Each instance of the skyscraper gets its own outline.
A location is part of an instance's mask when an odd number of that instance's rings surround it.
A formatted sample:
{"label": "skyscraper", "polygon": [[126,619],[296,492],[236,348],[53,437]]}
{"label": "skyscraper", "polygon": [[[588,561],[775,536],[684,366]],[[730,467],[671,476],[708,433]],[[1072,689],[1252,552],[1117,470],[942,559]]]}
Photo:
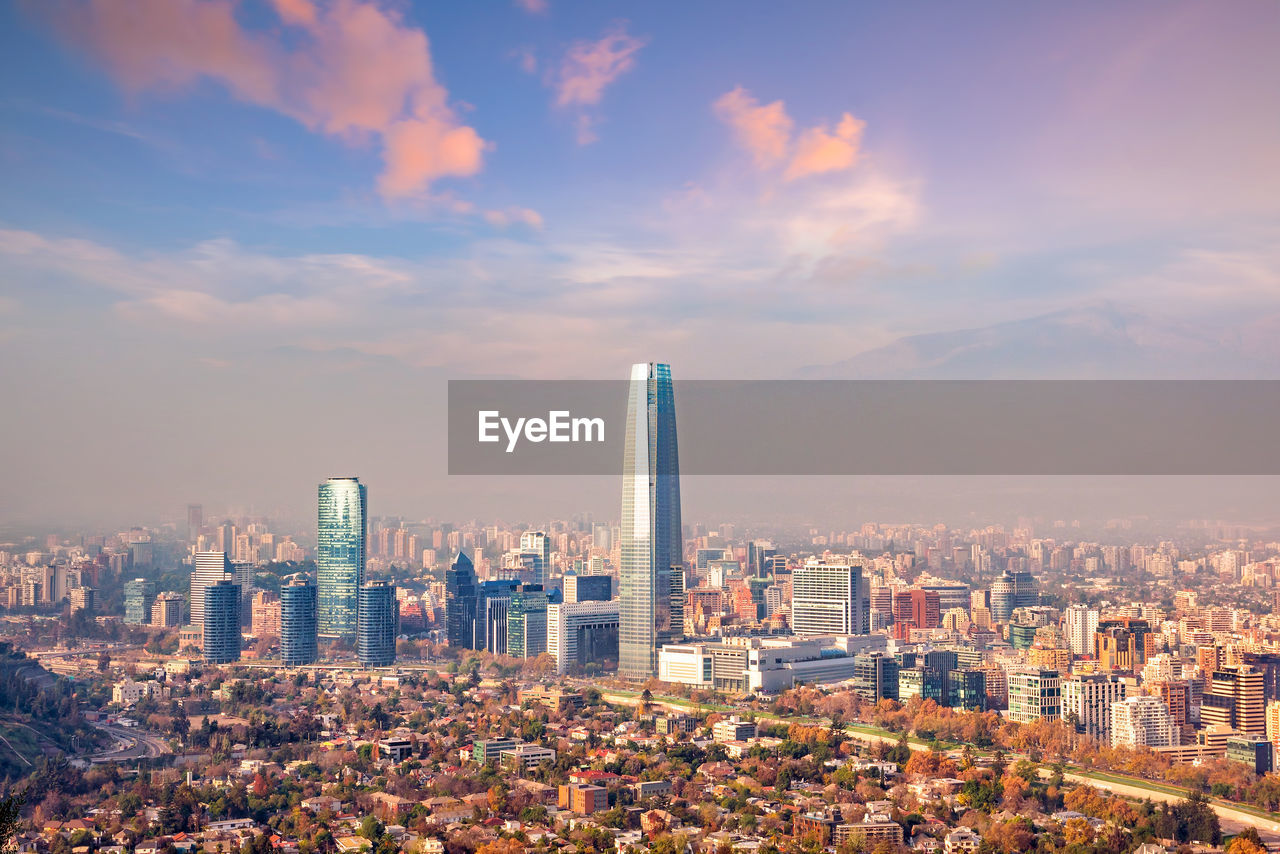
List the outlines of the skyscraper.
{"label": "skyscraper", "polygon": [[1098,629],[1100,610],[1077,604],[1064,609],[1062,620],[1064,633],[1074,655],[1092,655],[1094,651],[1094,637]]}
{"label": "skyscraper", "polygon": [[147,623],[150,618],[151,609],[155,594],[155,583],[145,578],[136,578],[124,583],[125,623],[133,625],[142,625]]}
{"label": "skyscraper", "polygon": [[507,631],[506,654],[514,657],[529,658],[535,657],[547,651],[548,598],[540,584],[522,584],[512,594],[507,614]]}
{"label": "skyscraper", "polygon": [[792,578],[792,628],[797,635],[850,634],[868,634],[870,630],[870,604],[869,583],[862,573],[862,566],[812,559],[795,569]]}
{"label": "skyscraper", "polygon": [[187,541],[194,543],[196,539],[200,534],[203,527],[203,509],[201,504],[187,504]]}
{"label": "skyscraper", "polygon": [[280,640],[282,665],[292,667],[314,663],[318,658],[317,627],[317,588],[306,574],[297,574],[286,578],[280,589]]}
{"label": "skyscraper", "polygon": [[356,478],[330,478],[319,486],[317,551],[316,555],[317,575],[318,633],[326,637],[354,639],[357,631],[358,591],[364,582],[367,533],[367,488]]}
{"label": "skyscraper", "polygon": [[362,666],[371,667],[389,666],[394,664],[396,655],[396,637],[398,630],[398,604],[395,594],[395,587],[384,581],[372,581],[361,586],[358,593],[357,657]]}
{"label": "skyscraper", "polygon": [[633,365],[630,382],[624,452],[622,518],[620,533],[620,587],[619,674],[627,678],[646,679],[657,674],[657,648],[680,634],[683,627],[674,626],[671,619],[670,584],[671,567],[683,563],[678,452],[673,388],[669,364],[642,363]]}
{"label": "skyscraper", "polygon": [[241,587],[229,578],[224,578],[218,582],[203,588],[204,603],[203,628],[203,645],[204,657],[207,662],[217,664],[239,661],[241,650]]}
{"label": "skyscraper", "polygon": [[528,531],[521,534],[520,547],[521,552],[535,555],[534,569],[527,581],[533,584],[545,585],[548,576],[550,572],[550,540],[546,532],[540,531]]}
{"label": "skyscraper", "polygon": [[477,583],[473,563],[465,553],[459,552],[454,561],[445,573],[446,640],[451,648],[474,648],[477,596]]}
{"label": "skyscraper", "polygon": [[205,612],[205,592],[208,586],[221,582],[232,571],[226,552],[220,551],[196,552],[193,561],[193,569],[190,582],[190,625],[202,625]]}

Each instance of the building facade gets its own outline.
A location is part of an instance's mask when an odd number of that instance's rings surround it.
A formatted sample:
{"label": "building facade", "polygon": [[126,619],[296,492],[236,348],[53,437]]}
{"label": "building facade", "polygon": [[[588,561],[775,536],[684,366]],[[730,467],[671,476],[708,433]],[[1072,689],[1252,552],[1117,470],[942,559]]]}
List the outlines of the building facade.
{"label": "building facade", "polygon": [[318,487],[318,530],[316,555],[318,632],[322,636],[352,640],[356,637],[358,617],[358,592],[364,583],[367,549],[367,489],[357,478],[339,477],[328,479]]}
{"label": "building facade", "polygon": [[870,589],[861,566],[840,562],[814,559],[796,568],[792,575],[792,596],[791,627],[796,634],[804,636],[835,635],[861,635],[870,633]]}
{"label": "building facade", "polygon": [[317,587],[307,575],[299,574],[285,579],[280,592],[280,643],[282,664],[286,667],[294,667],[315,663],[318,659],[318,620]]}
{"label": "building facade", "polygon": [[204,588],[204,613],[202,622],[203,652],[205,661],[215,664],[229,663],[240,660],[241,648],[241,587],[231,579],[226,578]]}
{"label": "building facade", "polygon": [[367,667],[382,667],[394,664],[396,656],[396,642],[398,631],[398,604],[395,593],[395,587],[384,581],[371,581],[361,586],[358,595],[358,620],[356,640],[357,658],[361,665]]}
{"label": "building facade", "polygon": [[669,364],[643,363],[632,366],[629,390],[623,466],[623,491],[620,536],[620,574],[619,676],[644,680],[657,674],[659,648],[682,635],[683,626],[674,625],[671,610],[671,567],[684,564],[678,453],[673,385]]}

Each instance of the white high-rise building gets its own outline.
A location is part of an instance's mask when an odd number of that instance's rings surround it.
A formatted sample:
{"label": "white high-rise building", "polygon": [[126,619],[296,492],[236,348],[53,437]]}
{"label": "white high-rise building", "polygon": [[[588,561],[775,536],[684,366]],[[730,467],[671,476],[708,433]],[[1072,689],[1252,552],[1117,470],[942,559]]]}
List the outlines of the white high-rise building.
{"label": "white high-rise building", "polygon": [[869,580],[863,575],[862,566],[831,560],[812,559],[795,569],[792,578],[792,630],[800,636],[829,635],[857,635],[870,633],[870,595]]}
{"label": "white high-rise building", "polygon": [[534,584],[545,584],[551,570],[551,544],[547,533],[542,531],[529,531],[522,533],[520,541],[520,552],[535,555],[533,575],[527,581]]}
{"label": "white high-rise building", "polygon": [[1111,743],[1115,746],[1135,747],[1140,746],[1155,747],[1170,746],[1178,743],[1173,720],[1165,703],[1156,696],[1131,697],[1113,704],[1111,708]]}
{"label": "white high-rise building", "polygon": [[601,662],[608,658],[617,659],[618,649],[619,601],[615,599],[610,601],[586,601],[550,604],[547,609],[547,650],[556,658],[557,674],[564,674],[577,665],[589,662]]}
{"label": "white high-rise building", "polygon": [[1126,685],[1119,677],[1103,674],[1066,677],[1061,683],[1062,714],[1063,720],[1073,720],[1078,731],[1105,742],[1110,742],[1111,726],[1111,709],[1114,704],[1126,698]]}
{"label": "white high-rise building", "polygon": [[193,569],[190,582],[190,625],[203,625],[204,615],[205,588],[218,583],[229,575],[231,568],[226,552],[221,551],[196,552],[193,559]]}
{"label": "white high-rise building", "polygon": [[1094,651],[1094,638],[1099,622],[1099,610],[1082,605],[1071,605],[1064,611],[1062,619],[1063,632],[1074,655],[1092,655]]}

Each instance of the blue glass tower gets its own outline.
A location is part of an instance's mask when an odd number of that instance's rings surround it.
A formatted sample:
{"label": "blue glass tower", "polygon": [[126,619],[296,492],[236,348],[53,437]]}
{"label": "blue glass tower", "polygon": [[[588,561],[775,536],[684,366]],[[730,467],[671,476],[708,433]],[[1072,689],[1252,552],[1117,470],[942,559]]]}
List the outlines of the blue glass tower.
{"label": "blue glass tower", "polygon": [[398,603],[395,596],[395,587],[384,581],[374,581],[364,585],[358,590],[359,612],[357,638],[357,656],[361,666],[372,667],[389,666],[394,664],[396,656],[396,637],[398,630]]}
{"label": "blue glass tower", "polygon": [[624,451],[622,517],[620,533],[621,563],[620,567],[619,676],[645,680],[657,674],[657,651],[662,645],[681,635],[684,627],[672,623],[672,566],[682,566],[683,555],[678,454],[673,387],[669,365],[652,363],[633,364],[630,381]]}
{"label": "blue glass tower", "polygon": [[217,664],[239,661],[241,651],[241,586],[230,579],[225,579],[204,588],[203,650],[205,662]]}
{"label": "blue glass tower", "polygon": [[317,553],[318,633],[327,637],[354,640],[357,632],[358,592],[364,581],[366,558],[367,524],[367,488],[356,478],[330,478],[319,486]]}
{"label": "blue glass tower", "polygon": [[296,574],[286,579],[280,589],[281,629],[280,643],[282,664],[286,667],[294,667],[314,663],[318,658],[317,627],[317,588],[306,574]]}
{"label": "blue glass tower", "polygon": [[476,643],[477,596],[477,580],[472,561],[465,553],[459,552],[454,561],[445,571],[445,591],[446,637],[450,648],[484,648],[483,641]]}

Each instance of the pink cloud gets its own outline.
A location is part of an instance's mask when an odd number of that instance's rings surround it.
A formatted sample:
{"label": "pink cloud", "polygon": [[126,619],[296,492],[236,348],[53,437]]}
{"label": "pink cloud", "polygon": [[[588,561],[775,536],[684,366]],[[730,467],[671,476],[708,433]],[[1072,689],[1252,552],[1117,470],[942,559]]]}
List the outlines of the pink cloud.
{"label": "pink cloud", "polygon": [[505,228],[511,225],[522,224],[536,230],[540,230],[543,225],[543,218],[538,212],[531,209],[518,207],[510,207],[502,210],[490,210],[484,214],[486,221],[497,228]]}
{"label": "pink cloud", "polygon": [[785,173],[785,178],[789,180],[813,174],[850,169],[855,163],[858,157],[861,135],[866,123],[845,112],[834,133],[821,126],[811,128],[803,132],[797,141],[794,155]]}
{"label": "pink cloud", "polygon": [[757,99],[740,86],[724,95],[713,104],[715,115],[731,127],[739,144],[751,153],[758,166],[765,167],[780,161],[786,154],[794,122],[787,114],[783,102],[779,100],[762,106]]}
{"label": "pink cloud", "polygon": [[354,143],[378,138],[383,144],[384,170],[377,183],[388,199],[425,193],[438,178],[473,176],[482,168],[486,142],[449,107],[447,90],[435,79],[427,34],[405,22],[400,13],[376,0],[334,0],[325,4],[306,0],[271,0],[285,30],[246,30],[236,18],[235,0],[61,0],[57,15],[58,28],[89,50],[127,91],[179,90],[205,78],[222,83],[237,99],[286,114],[313,130]]}
{"label": "pink cloud", "polygon": [[787,165],[782,177],[788,181],[814,174],[847,170],[857,162],[865,122],[848,113],[844,114],[834,131],[822,124],[802,130],[793,142],[794,123],[780,99],[764,106],[749,92],[738,86],[712,104],[714,114],[733,130],[736,143],[751,154],[757,168],[768,169],[786,160]]}
{"label": "pink cloud", "polygon": [[624,25],[618,25],[598,41],[578,41],[570,47],[562,61],[555,84],[556,94],[556,105],[562,107],[592,105],[599,104],[607,87],[623,74],[635,66],[635,54],[647,43],[626,33]]}
{"label": "pink cloud", "polygon": [[548,12],[549,8],[548,0],[515,0],[517,6],[529,14],[544,14]]}

